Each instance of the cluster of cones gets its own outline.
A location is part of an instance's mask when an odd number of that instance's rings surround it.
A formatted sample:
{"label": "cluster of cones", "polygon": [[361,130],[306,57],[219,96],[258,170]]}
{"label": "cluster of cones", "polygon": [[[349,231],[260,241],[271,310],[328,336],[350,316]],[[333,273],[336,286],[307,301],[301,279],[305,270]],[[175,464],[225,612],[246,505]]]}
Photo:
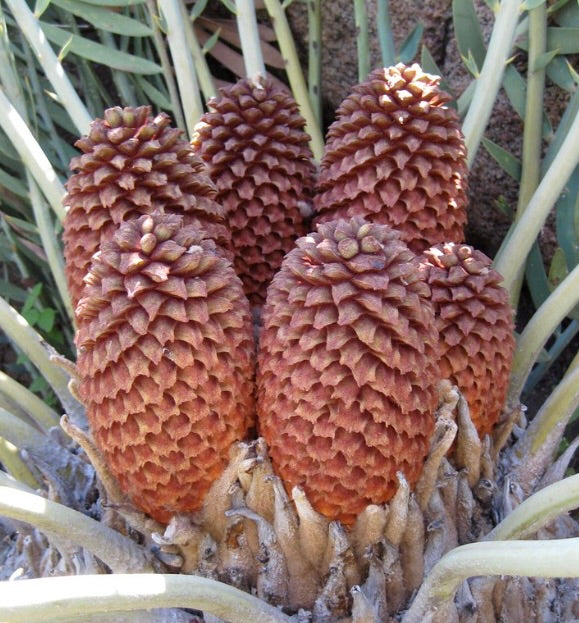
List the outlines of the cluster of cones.
{"label": "cluster of cones", "polygon": [[[76,308],[79,386],[96,444],[123,491],[138,508],[165,525],[177,514],[199,511],[211,486],[228,466],[232,444],[257,432],[267,441],[275,472],[289,491],[300,488],[319,515],[352,527],[370,505],[384,505],[398,492],[401,479],[411,488],[418,482],[434,436],[440,382],[449,379],[465,396],[479,438],[492,431],[504,404],[513,349],[512,310],[488,257],[463,243],[466,217],[466,156],[457,116],[435,78],[414,65],[377,70],[343,102],[330,129],[320,171],[317,175],[297,106],[289,93],[268,81],[243,80],[220,92],[199,124],[192,144],[181,138],[164,113],[152,118],[149,107],[109,109],[76,144],[84,154],[72,160],[64,238],[69,288]],[[257,375],[252,310],[260,309]]]}

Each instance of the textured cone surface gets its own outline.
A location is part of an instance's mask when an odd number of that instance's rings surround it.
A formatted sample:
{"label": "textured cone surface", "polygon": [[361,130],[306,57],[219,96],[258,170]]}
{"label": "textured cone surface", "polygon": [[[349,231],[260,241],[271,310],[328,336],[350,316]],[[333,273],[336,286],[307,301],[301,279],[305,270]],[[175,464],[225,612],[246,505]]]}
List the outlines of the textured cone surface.
{"label": "textured cone surface", "polygon": [[123,224],[110,243],[105,243],[94,259],[87,280],[86,295],[78,305],[78,367],[82,380],[80,387],[94,438],[121,486],[137,506],[160,521],[167,521],[174,513],[198,510],[211,484],[227,464],[230,445],[243,437],[253,423],[254,407],[253,393],[255,350],[248,302],[230,263],[222,257],[213,240],[205,239],[195,226],[183,226],[183,218],[176,215],[144,216]]}
{"label": "textured cone surface", "polygon": [[204,164],[195,154],[188,142],[180,138],[181,131],[170,126],[170,117],[164,113],[152,118],[149,105],[136,108],[112,108],[105,111],[104,118],[93,121],[88,136],[79,139],[75,144],[84,154],[71,160],[70,168],[79,171],[69,178],[64,203],[69,208],[64,223],[64,234],[67,283],[75,306],[83,295],[83,279],[90,267],[91,258],[103,242],[111,239],[119,224],[129,219],[158,210],[185,215],[185,222],[202,225],[210,236],[227,249],[230,243],[230,235],[223,221],[223,210],[215,201],[216,190],[209,178]]}
{"label": "textured cone surface", "polygon": [[468,402],[472,419],[481,438],[492,430],[499,417],[505,402],[515,344],[513,329],[513,313],[508,298],[508,293],[500,284],[502,276],[491,268],[491,260],[483,253],[467,245],[448,243],[430,248],[419,259],[425,263],[440,335],[441,351],[440,371],[443,377],[451,379],[459,388]]}
{"label": "textured cone surface", "polygon": [[209,101],[209,110],[198,125],[193,142],[199,154],[208,165],[211,177],[218,189],[218,201],[224,206],[232,235],[236,271],[243,281],[245,291],[253,304],[261,304],[265,301],[266,289],[286,253],[292,248],[296,238],[306,233],[300,209],[311,203],[314,181],[314,169],[311,152],[308,146],[309,136],[304,132],[305,122],[298,112],[297,104],[289,92],[266,79],[261,85],[243,78],[234,85],[220,90],[219,96]]}
{"label": "textured cone surface", "polygon": [[411,484],[417,480],[430,442],[437,399],[437,335],[429,289],[411,261],[414,256],[391,228],[356,218],[319,225],[318,232],[299,239],[270,286],[264,312],[258,360],[258,428],[270,446],[273,463],[288,488],[301,484],[316,511],[350,525],[367,504],[380,504],[390,499],[398,487],[396,472],[402,470]]}
{"label": "textured cone surface", "polygon": [[337,111],[337,118],[329,130],[318,183],[318,193],[313,200],[318,222],[358,215],[373,221],[387,224],[399,230],[403,239],[413,251],[418,253],[433,245],[447,241],[460,242],[464,240],[463,227],[466,221],[466,152],[456,112],[445,104],[452,98],[438,88],[439,77],[424,73],[417,64],[408,67],[400,63],[394,67],[375,69],[364,83],[356,86]]}

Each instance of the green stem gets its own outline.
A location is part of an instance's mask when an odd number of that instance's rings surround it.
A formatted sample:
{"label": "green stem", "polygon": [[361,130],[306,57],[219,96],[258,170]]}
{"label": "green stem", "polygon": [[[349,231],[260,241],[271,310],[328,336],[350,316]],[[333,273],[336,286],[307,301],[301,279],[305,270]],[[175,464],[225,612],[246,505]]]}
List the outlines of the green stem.
{"label": "green stem", "polygon": [[501,84],[507,60],[511,51],[520,10],[521,0],[502,0],[496,13],[495,21],[483,67],[476,83],[474,96],[464,121],[462,129],[467,149],[467,159],[469,167],[472,165],[489,119]]}
{"label": "green stem", "polygon": [[232,623],[290,623],[290,618],[278,609],[247,593],[218,581],[192,575],[158,574],[115,574],[41,578],[0,584],[0,620],[6,620],[12,623],[49,623],[83,614],[87,616],[104,612],[122,612],[152,608],[178,607],[199,609],[208,612]]}
{"label": "green stem", "polygon": [[548,351],[548,356],[547,360],[537,362],[524,385],[523,394],[532,390],[543,377],[558,358],[564,350],[579,332],[579,322],[576,320],[572,320],[565,329],[557,333],[554,342],[550,347]]}
{"label": "green stem", "polygon": [[44,446],[48,440],[45,434],[41,433],[34,427],[12,413],[0,407],[0,436],[21,449],[40,447]]}
{"label": "green stem", "polygon": [[31,173],[43,192],[56,215],[62,222],[65,214],[62,202],[65,193],[65,189],[59,180],[53,167],[29,129],[26,123],[6,96],[0,86],[0,125],[11,141],[27,169]]}
{"label": "green stem", "polygon": [[579,473],[542,489],[524,501],[516,508],[485,537],[484,541],[496,541],[516,539],[524,539],[531,536],[558,516],[579,507]]}
{"label": "green stem", "polygon": [[322,31],[321,8],[321,0],[308,0],[307,4],[308,18],[308,84],[310,101],[317,124],[321,127],[323,119],[322,114],[321,78],[322,72]]}
{"label": "green stem", "polygon": [[236,15],[237,25],[241,43],[241,48],[244,61],[246,76],[251,80],[255,80],[260,76],[265,76],[266,71],[262,53],[256,18],[254,0],[236,0]]}
{"label": "green stem", "polygon": [[159,5],[167,24],[167,36],[179,89],[186,126],[189,136],[193,135],[195,126],[203,113],[203,107],[192,56],[187,43],[187,39],[183,25],[183,19],[181,11],[181,4],[179,0],[159,0]]}
{"label": "green stem", "polygon": [[469,577],[485,575],[509,575],[551,578],[556,577],[579,577],[579,538],[571,538],[545,541],[497,541],[473,543],[455,548],[445,555],[435,566],[422,585],[413,603],[402,619],[402,623],[423,623],[433,612],[437,612],[442,621],[459,585]]}
{"label": "green stem", "polygon": [[0,461],[5,469],[19,481],[32,488],[38,488],[39,484],[27,464],[22,458],[18,447],[0,436]]}
{"label": "green stem", "polygon": [[563,378],[551,393],[530,424],[520,442],[523,449],[516,454],[522,455],[535,455],[539,450],[543,452],[548,444],[553,454],[558,445],[566,427],[575,410],[579,405],[579,352],[573,360]]}
{"label": "green stem", "polygon": [[22,279],[30,279],[30,271],[26,265],[22,260],[18,252],[14,235],[5,219],[1,219],[0,221],[3,232],[7,239],[8,243],[6,251],[10,252],[10,259],[15,264],[18,269]]}
{"label": "green stem", "polygon": [[0,371],[0,393],[16,404],[27,414],[33,419],[38,426],[46,430],[59,425],[59,418],[58,414],[32,392],[2,371]]}
{"label": "green stem", "polygon": [[389,0],[378,0],[377,4],[378,36],[380,45],[382,61],[384,67],[394,66],[396,60],[396,53],[394,44],[394,40],[389,9]]}
{"label": "green stem", "polygon": [[31,487],[20,481],[15,478],[1,469],[0,470],[0,486],[4,487],[8,487],[16,489],[33,494],[35,494],[35,487]]}
{"label": "green stem", "polygon": [[25,0],[5,0],[19,26],[34,52],[38,61],[57,94],[63,107],[68,113],[81,135],[88,134],[91,117],[70,81],[67,74],[54,52],[42,30],[38,21],[30,10]]}
{"label": "green stem", "polygon": [[181,9],[186,38],[192,55],[193,61],[201,90],[206,101],[217,94],[215,84],[207,63],[206,57],[200,45],[194,30],[193,25],[183,3]]}
{"label": "green stem", "polygon": [[306,121],[306,131],[311,136],[310,145],[314,157],[318,162],[323,154],[324,143],[320,128],[310,102],[308,91],[301,68],[295,45],[287,19],[279,0],[264,0],[273,25],[282,55],[286,64],[286,68],[292,92],[300,108],[301,113]]}
{"label": "green stem", "polygon": [[546,50],[546,3],[543,3],[529,12],[529,22],[530,26],[529,39],[528,64],[526,100],[523,135],[522,170],[517,211],[517,218],[521,215],[529,202],[540,181],[541,173],[540,169],[541,157],[543,106],[543,98],[545,82],[545,68],[537,68],[537,63]]}
{"label": "green stem", "polygon": [[[32,52],[29,46],[23,45],[28,71],[28,78],[30,82],[34,104],[44,123],[48,134],[50,145],[59,159],[61,169],[68,170],[70,158],[65,153],[63,146],[63,140],[58,134],[52,117],[47,107],[45,91],[41,87],[34,57]],[[16,105],[16,107],[26,121],[29,121],[25,112],[23,115]],[[12,98],[9,99],[14,102]]]}
{"label": "green stem", "polygon": [[24,353],[42,374],[57,395],[64,408],[78,426],[84,427],[86,425],[81,405],[72,397],[68,388],[69,378],[60,367],[54,364],[51,360],[54,351],[20,314],[0,296],[0,327],[11,341]]}
{"label": "green stem", "polygon": [[[152,573],[154,569],[151,561],[143,548],[127,537],[99,522],[70,508],[34,494],[8,487],[1,486],[0,491],[0,515],[32,524],[41,531],[57,536],[77,546],[85,548],[100,559],[112,569],[114,573],[134,573],[143,572]],[[6,603],[2,598],[1,602],[5,608]],[[0,615],[3,610],[0,605]],[[1,621],[5,618],[0,616]]]}
{"label": "green stem", "polygon": [[20,80],[15,69],[15,63],[14,56],[11,49],[11,42],[8,37],[8,30],[0,4],[0,81],[8,97],[22,116],[26,117],[26,105],[20,84]]}
{"label": "green stem", "polygon": [[366,0],[354,0],[354,14],[356,30],[357,51],[358,63],[358,78],[359,82],[363,82],[367,77],[370,71],[369,48],[369,40],[368,19],[366,5]]}
{"label": "green stem", "polygon": [[513,361],[511,379],[507,402],[512,405],[518,401],[524,385],[533,365],[551,334],[559,324],[579,302],[579,265],[577,265],[550,295],[534,314],[519,337]]}
{"label": "green stem", "polygon": [[48,209],[37,185],[31,174],[27,170],[26,174],[30,191],[30,199],[33,210],[34,217],[51,272],[56,284],[58,291],[71,323],[74,324],[74,313],[66,281],[62,252],[57,239],[54,234],[54,225],[50,217]]}
{"label": "green stem", "polygon": [[[543,3],[529,12],[529,44],[526,101],[524,123],[522,157],[522,170],[515,221],[519,219],[528,204],[540,181],[541,175],[541,159],[543,108],[543,100],[545,80],[545,68],[537,68],[539,58],[546,52],[546,3]],[[511,290],[511,303],[514,309],[517,305],[524,277],[522,271],[515,281]]]}
{"label": "green stem", "polygon": [[177,86],[174,77],[171,63],[158,24],[159,17],[157,13],[156,4],[155,0],[147,0],[147,10],[151,27],[153,32],[153,41],[163,69],[163,76],[166,83],[172,105],[172,110],[176,125],[184,131],[186,128],[185,121],[181,107]]}
{"label": "green stem", "polygon": [[26,411],[23,410],[18,404],[13,402],[9,399],[0,391],[0,408],[5,410],[16,416],[21,420],[35,427],[36,422],[30,418]]}
{"label": "green stem", "polygon": [[[125,106],[137,106],[138,104],[133,87],[131,84],[127,73],[123,71],[113,70],[111,74],[116,87],[122,99]],[[103,44],[112,50],[116,50],[118,47],[115,39],[111,32],[103,30],[99,30],[99,35]]]}
{"label": "green stem", "polygon": [[523,271],[526,258],[550,211],[563,189],[574,169],[579,163],[579,151],[576,146],[579,138],[579,113],[575,118],[568,134],[520,218],[512,227],[503,246],[497,255],[494,262],[494,268],[504,276],[503,286],[511,291],[514,283],[519,274]]}

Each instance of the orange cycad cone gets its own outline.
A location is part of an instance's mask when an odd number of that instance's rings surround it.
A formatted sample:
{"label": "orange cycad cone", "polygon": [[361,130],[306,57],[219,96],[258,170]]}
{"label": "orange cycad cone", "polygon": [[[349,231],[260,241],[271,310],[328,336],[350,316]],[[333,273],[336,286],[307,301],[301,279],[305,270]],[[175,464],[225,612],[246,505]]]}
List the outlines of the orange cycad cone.
{"label": "orange cycad cone", "polygon": [[350,525],[367,504],[382,504],[390,499],[398,487],[397,471],[402,471],[411,484],[416,483],[429,447],[437,402],[438,362],[438,337],[428,288],[412,261],[414,255],[391,228],[356,218],[320,224],[317,232],[299,239],[270,286],[264,312],[258,359],[258,428],[269,445],[274,466],[288,487],[302,486],[316,511]]}
{"label": "orange cycad cone", "polygon": [[440,370],[442,375],[456,384],[468,402],[472,420],[481,438],[491,432],[504,407],[515,344],[513,329],[513,312],[508,299],[508,293],[500,284],[502,276],[491,268],[491,260],[483,253],[467,245],[448,243],[432,247],[419,258],[426,267],[427,281],[431,288],[440,336],[441,350]]}
{"label": "orange cycad cone", "polygon": [[337,118],[329,130],[314,205],[318,222],[355,215],[392,226],[400,231],[402,238],[414,252],[420,252],[432,245],[447,241],[460,242],[464,240],[463,227],[466,221],[466,153],[457,113],[446,104],[452,98],[438,87],[440,78],[423,72],[418,65],[407,66],[399,64],[393,67],[377,69],[344,100],[337,112]]}
{"label": "orange cycad cone", "polygon": [[80,394],[85,402],[95,442],[104,455],[111,470],[134,504],[161,522],[168,521],[174,513],[198,510],[208,489],[228,463],[230,444],[243,438],[253,423],[254,344],[249,305],[237,276],[211,240],[193,226],[184,226],[181,216],[153,214],[123,224],[110,242],[95,256],[86,284],[85,294],[77,309],[78,369],[81,377]]}
{"label": "orange cycad cone", "polygon": [[252,304],[261,305],[265,299],[267,286],[280,266],[284,256],[293,246],[296,238],[306,233],[302,212],[310,206],[314,183],[314,168],[311,151],[308,146],[309,136],[304,132],[305,122],[299,113],[297,104],[289,92],[269,79],[252,80],[243,79],[228,87],[221,89],[218,97],[209,101],[209,111],[202,118],[193,141],[198,153],[208,165],[211,177],[218,189],[217,199],[224,206],[231,231],[235,267],[244,284],[244,289]]}
{"label": "orange cycad cone", "polygon": [[88,135],[78,140],[75,145],[84,153],[71,160],[70,168],[79,171],[69,177],[64,204],[69,208],[64,223],[65,258],[68,285],[75,307],[83,294],[83,279],[89,269],[92,256],[100,247],[101,243],[111,239],[118,226],[126,220],[161,210],[185,215],[185,222],[201,224],[209,235],[227,249],[230,235],[223,222],[223,210],[215,201],[215,189],[207,175],[205,167],[186,140],[180,138],[181,131],[170,126],[170,117],[163,113],[153,118],[149,105],[135,108],[111,108],[105,111],[104,118],[93,121]]}

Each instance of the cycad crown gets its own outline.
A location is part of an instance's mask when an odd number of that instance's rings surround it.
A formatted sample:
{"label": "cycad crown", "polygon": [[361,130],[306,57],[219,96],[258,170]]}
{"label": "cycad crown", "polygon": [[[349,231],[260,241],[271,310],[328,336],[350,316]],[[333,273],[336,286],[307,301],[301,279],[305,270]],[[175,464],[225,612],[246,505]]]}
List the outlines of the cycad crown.
{"label": "cycad crown", "polygon": [[257,80],[243,79],[229,87],[221,89],[218,97],[209,101],[209,111],[202,118],[193,141],[198,153],[208,165],[211,177],[218,189],[217,199],[224,206],[232,233],[232,242],[235,254],[234,265],[244,284],[245,292],[253,304],[262,304],[265,299],[266,289],[286,253],[292,248],[296,238],[306,233],[301,212],[310,204],[314,183],[314,169],[311,152],[308,146],[309,136],[304,132],[305,122],[298,112],[298,106],[289,92],[269,79]]}
{"label": "cycad crown", "polygon": [[230,235],[223,222],[223,210],[214,200],[216,192],[201,161],[194,153],[189,143],[180,137],[181,131],[170,126],[170,117],[163,112],[152,119],[149,105],[135,108],[110,108],[105,111],[104,118],[92,122],[88,136],[79,139],[75,144],[84,154],[71,160],[70,168],[79,172],[69,177],[64,203],[68,208],[64,226],[65,257],[68,286],[75,306],[83,295],[83,279],[89,270],[91,258],[103,242],[110,240],[120,224],[129,219],[158,210],[185,215],[185,222],[201,225],[224,249],[229,247]]}
{"label": "cycad crown", "polygon": [[230,444],[243,438],[253,422],[254,345],[249,305],[231,265],[195,226],[184,226],[180,215],[154,215],[126,222],[95,258],[87,280],[86,294],[78,306],[78,369],[81,376],[80,394],[87,405],[88,418],[96,442],[123,489],[137,506],[160,521],[168,521],[174,513],[198,510],[209,487],[227,464]]}
{"label": "cycad crown", "polygon": [[396,471],[401,470],[411,484],[417,481],[429,446],[437,400],[437,339],[433,309],[428,299],[430,292],[412,261],[413,255],[392,228],[356,218],[321,224],[316,232],[299,239],[271,284],[263,314],[263,324],[258,357],[258,429],[270,446],[274,466],[288,487],[302,485],[317,512],[350,525],[367,504],[387,502],[397,489]]}
{"label": "cycad crown", "polygon": [[482,252],[463,244],[446,243],[432,247],[419,258],[425,265],[440,334],[441,352],[440,370],[444,378],[452,380],[464,395],[469,405],[472,419],[481,438],[491,432],[504,407],[515,344],[513,333],[513,312],[508,299],[508,293],[500,284],[502,276],[491,268],[491,260]]}
{"label": "cycad crown", "polygon": [[329,129],[314,204],[318,222],[358,215],[372,221],[388,224],[401,232],[402,238],[414,252],[420,252],[432,245],[447,241],[460,242],[464,240],[463,227],[466,221],[466,153],[458,117],[454,109],[446,106],[451,97],[439,88],[439,77],[424,73],[418,65],[407,66],[399,64],[393,67],[377,69],[344,100],[337,112],[337,119]]}

